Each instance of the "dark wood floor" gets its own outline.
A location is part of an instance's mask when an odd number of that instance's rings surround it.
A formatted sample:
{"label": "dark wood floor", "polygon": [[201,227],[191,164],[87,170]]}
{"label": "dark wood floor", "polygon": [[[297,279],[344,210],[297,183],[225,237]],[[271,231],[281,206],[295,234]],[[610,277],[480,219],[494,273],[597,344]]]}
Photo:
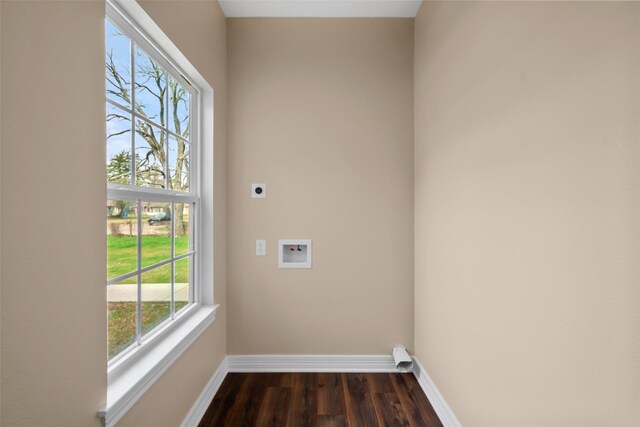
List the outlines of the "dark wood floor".
{"label": "dark wood floor", "polygon": [[225,379],[200,423],[199,427],[226,426],[271,426],[275,427],[336,426],[366,427],[385,426],[412,426],[419,427],[442,426],[435,412],[412,374],[380,373],[229,373]]}

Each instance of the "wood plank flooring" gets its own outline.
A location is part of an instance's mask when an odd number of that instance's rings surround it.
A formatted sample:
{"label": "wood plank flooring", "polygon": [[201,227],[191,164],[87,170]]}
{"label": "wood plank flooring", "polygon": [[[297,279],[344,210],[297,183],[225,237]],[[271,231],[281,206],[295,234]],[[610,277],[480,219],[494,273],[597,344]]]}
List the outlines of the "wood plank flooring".
{"label": "wood plank flooring", "polygon": [[412,374],[386,373],[229,373],[225,379],[199,424],[200,427],[230,426],[315,427],[356,427],[399,426],[422,427],[443,426],[435,412]]}

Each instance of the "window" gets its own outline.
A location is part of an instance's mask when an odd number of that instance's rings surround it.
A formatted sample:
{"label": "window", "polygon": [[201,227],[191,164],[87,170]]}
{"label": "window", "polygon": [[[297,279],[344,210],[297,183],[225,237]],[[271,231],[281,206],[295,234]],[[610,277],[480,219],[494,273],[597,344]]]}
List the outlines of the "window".
{"label": "window", "polygon": [[125,25],[119,26],[107,17],[105,62],[106,94],[106,176],[108,200],[106,204],[107,258],[108,357],[111,364],[149,340],[196,303],[196,275],[198,256],[196,241],[198,224],[196,218],[200,202],[196,180],[197,154],[196,128],[198,92],[188,80],[149,43],[137,40],[134,33],[128,33]]}
{"label": "window", "polygon": [[108,376],[107,403],[97,411],[107,427],[115,426],[128,410],[146,391],[215,320],[218,305],[214,304],[213,291],[214,239],[213,179],[214,115],[213,89],[207,81],[136,2],[127,0],[105,0],[106,68],[106,184],[107,188],[106,217],[108,276],[106,280],[109,319],[108,342]]}

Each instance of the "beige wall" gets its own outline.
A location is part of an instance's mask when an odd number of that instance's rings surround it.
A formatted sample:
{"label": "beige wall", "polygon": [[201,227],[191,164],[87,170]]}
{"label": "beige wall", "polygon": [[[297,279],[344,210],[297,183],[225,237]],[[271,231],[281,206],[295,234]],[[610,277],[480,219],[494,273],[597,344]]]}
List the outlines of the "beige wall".
{"label": "beige wall", "polygon": [[2,411],[0,422],[3,426],[100,426],[96,411],[106,400],[106,334],[104,202],[104,73],[103,34],[104,4],[99,2],[12,2],[2,1],[2,72],[1,186],[2,202],[1,246],[2,316],[1,354],[2,362]]}
{"label": "beige wall", "polygon": [[[413,347],[413,204],[415,175],[415,352],[464,426],[634,425],[640,422],[640,313],[637,309],[640,242],[640,121],[640,3],[427,3],[421,9],[415,27],[415,172],[413,164],[413,20],[229,19],[229,127],[229,337],[226,333],[226,166],[226,21],[212,1],[143,1],[144,8],[215,88],[216,302],[223,304],[216,321],[121,421],[121,426],[175,426],[181,421],[230,347],[228,353],[385,354],[397,342]],[[1,222],[0,301],[2,425],[100,425],[94,411],[106,401],[106,349],[104,205],[103,16],[103,2],[1,2]],[[276,239],[291,237],[314,239],[314,265],[312,270],[277,270]],[[268,199],[252,200],[249,196],[250,182],[267,182]],[[255,238],[268,240],[268,257],[254,256]],[[63,215],[79,208],[84,215]]]}
{"label": "beige wall", "polygon": [[[230,354],[386,354],[397,342],[413,347],[413,266],[412,179],[413,19],[228,19],[229,77],[229,237],[228,341]],[[277,240],[281,238],[308,238],[313,240],[313,268],[309,270],[277,269]],[[267,199],[250,199],[251,182],[264,182],[268,184]],[[255,239],[267,239],[267,257],[255,257]]]}
{"label": "beige wall", "polygon": [[628,426],[640,424],[640,285],[640,174],[640,3],[505,3],[425,2],[415,22],[415,240],[416,244],[415,335],[416,354],[464,426]]}
{"label": "beige wall", "polygon": [[[106,323],[104,207],[104,39],[104,2],[2,2],[1,160],[2,226],[1,302],[2,411],[0,424],[4,426],[100,426],[96,412],[106,399]],[[166,2],[142,3],[144,7],[215,89],[215,247],[215,300],[222,305],[215,322],[124,417],[119,426],[174,426],[180,423],[226,353],[225,291],[226,283],[226,168],[226,23],[216,2],[192,1],[178,4]]]}
{"label": "beige wall", "polygon": [[[1,282],[2,276],[0,273],[0,421],[1,423],[2,405],[2,388],[1,384],[2,372],[2,354],[1,350],[2,334],[2,313],[1,309],[2,305],[2,291],[1,293],[2,286]],[[1,0],[0,1],[0,83],[2,80],[2,46],[2,33],[1,29],[2,15],[2,11]],[[1,163],[2,165],[1,156],[1,148],[2,144],[1,142],[2,132],[0,131],[0,231],[1,229],[1,199],[1,187],[2,189],[1,180]],[[2,129],[1,120],[2,122],[2,107],[0,101],[0,130]],[[1,251],[2,246],[1,241],[1,231],[0,234],[0,268],[1,266],[1,258],[2,260]],[[0,100],[2,99],[1,83],[0,85]]]}

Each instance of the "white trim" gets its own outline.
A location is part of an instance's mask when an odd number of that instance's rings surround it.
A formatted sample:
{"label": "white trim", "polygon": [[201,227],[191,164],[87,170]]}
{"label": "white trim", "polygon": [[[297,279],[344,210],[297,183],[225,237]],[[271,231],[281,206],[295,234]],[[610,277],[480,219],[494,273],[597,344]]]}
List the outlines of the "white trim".
{"label": "white trim", "polygon": [[199,258],[196,262],[198,267],[195,273],[195,282],[201,285],[197,287],[198,293],[195,297],[195,302],[205,304],[214,304],[214,267],[215,251],[214,226],[216,218],[214,210],[214,125],[215,118],[214,103],[214,91],[199,73],[194,68],[195,74],[191,70],[187,70],[191,76],[200,87],[201,91],[198,101],[201,120],[199,120],[199,158],[200,163],[197,169],[200,195],[200,202],[195,213],[195,226],[199,230],[198,235],[194,237],[194,248],[199,254]]}
{"label": "white trim", "polygon": [[114,426],[118,421],[138,400],[151,386],[180,356],[214,320],[218,306],[211,306],[201,307],[171,333],[162,340],[154,342],[154,346],[140,357],[133,366],[125,366],[121,371],[112,369],[109,375],[108,396],[107,405],[98,412],[98,416],[103,418],[106,427]]}
{"label": "white trim", "polygon": [[229,372],[398,372],[393,359],[391,355],[235,355],[226,357],[226,361]]}
{"label": "white trim", "polygon": [[417,359],[413,356],[414,368],[414,372],[419,384],[424,392],[439,418],[445,427],[461,427],[460,423],[433,382]]}
{"label": "white trim", "polygon": [[219,0],[220,5],[227,18],[244,17],[370,17],[414,18],[422,2],[421,0]]}
{"label": "white trim", "polygon": [[181,424],[181,427],[197,427],[199,423],[212,401],[225,378],[228,372],[227,358],[225,358],[208,382],[204,389]]}
{"label": "white trim", "polygon": [[188,203],[198,202],[198,198],[186,192],[178,192],[163,190],[159,190],[148,188],[141,189],[141,187],[132,186],[125,184],[107,183],[108,199],[127,200],[135,200],[140,199],[145,202]]}

